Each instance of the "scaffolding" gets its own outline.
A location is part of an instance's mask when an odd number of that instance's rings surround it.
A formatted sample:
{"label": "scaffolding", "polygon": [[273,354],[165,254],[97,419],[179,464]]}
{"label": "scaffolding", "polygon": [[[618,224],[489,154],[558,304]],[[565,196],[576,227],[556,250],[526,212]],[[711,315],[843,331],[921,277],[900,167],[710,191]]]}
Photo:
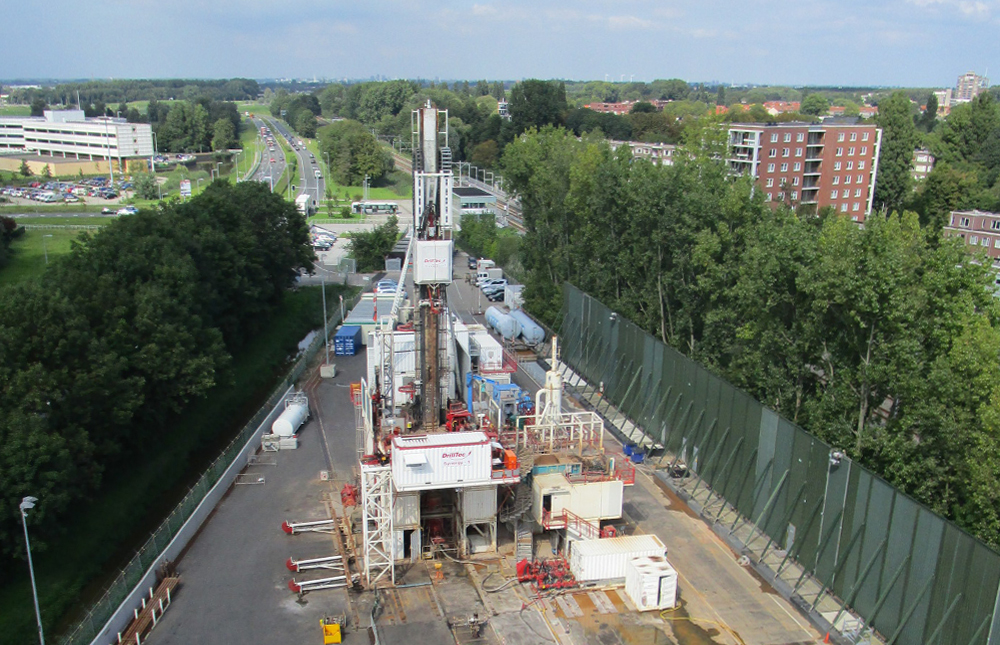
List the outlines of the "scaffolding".
{"label": "scaffolding", "polygon": [[393,523],[392,512],[392,485],[391,470],[389,466],[367,464],[361,463],[362,504],[363,512],[364,569],[366,585],[371,589],[382,579],[386,577],[395,585],[392,548]]}
{"label": "scaffolding", "polygon": [[371,411],[370,406],[365,405],[367,393],[367,385],[363,379],[361,382],[351,383],[350,393],[355,412],[356,436],[356,452],[359,460],[366,454],[371,454],[372,448],[367,445],[367,437],[371,435]]}
{"label": "scaffolding", "polygon": [[603,439],[604,431],[602,418],[596,412],[568,412],[555,414],[550,413],[543,417],[538,414],[518,417],[517,450],[525,450],[535,453],[576,452],[581,456],[586,448],[591,448],[603,454]]}

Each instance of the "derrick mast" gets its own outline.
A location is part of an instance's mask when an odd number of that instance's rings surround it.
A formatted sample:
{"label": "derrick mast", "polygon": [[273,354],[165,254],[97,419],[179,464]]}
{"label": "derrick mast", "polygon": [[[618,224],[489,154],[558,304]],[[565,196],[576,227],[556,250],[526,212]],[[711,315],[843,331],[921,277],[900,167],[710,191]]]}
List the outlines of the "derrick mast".
{"label": "derrick mast", "polygon": [[451,203],[453,182],[451,152],[448,146],[448,111],[433,108],[429,100],[426,106],[413,111],[411,119],[412,130],[414,191],[413,196],[413,276],[417,299],[414,318],[415,329],[417,392],[419,396],[419,412],[415,418],[425,430],[435,429],[443,423],[442,417],[449,390],[450,371],[448,345],[449,334],[446,290],[452,279],[453,248]]}

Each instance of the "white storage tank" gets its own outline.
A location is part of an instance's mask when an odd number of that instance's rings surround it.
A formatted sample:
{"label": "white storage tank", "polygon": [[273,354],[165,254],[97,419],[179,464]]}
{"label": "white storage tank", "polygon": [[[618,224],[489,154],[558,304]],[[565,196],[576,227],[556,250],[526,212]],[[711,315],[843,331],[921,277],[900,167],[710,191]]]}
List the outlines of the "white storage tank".
{"label": "white storage tank", "polygon": [[665,557],[666,548],[656,535],[636,535],[632,536],[575,541],[571,543],[569,563],[571,571],[578,581],[583,582],[614,580],[621,580],[625,578],[628,562],[638,557],[653,556]]}
{"label": "white storage tank", "polygon": [[309,416],[309,408],[308,399],[303,393],[297,393],[288,397],[285,401],[285,409],[277,419],[272,423],[272,433],[281,437],[289,437],[295,434]]}
{"label": "white storage tank", "polygon": [[545,340],[545,333],[541,326],[536,323],[526,314],[519,309],[511,311],[510,316],[516,320],[520,327],[520,334],[525,344],[532,347],[536,346]]}
{"label": "white storage tank", "polygon": [[521,332],[520,323],[510,315],[504,312],[495,306],[490,306],[485,313],[485,317],[487,324],[506,340],[514,340]]}
{"label": "white storage tank", "polygon": [[490,439],[482,432],[453,432],[447,433],[416,435],[395,435],[392,440],[391,469],[396,489],[401,492],[447,488],[459,488],[485,485],[492,482]]}
{"label": "white storage tank", "polygon": [[626,592],[639,611],[672,609],[676,604],[677,598],[677,573],[664,557],[660,556],[634,558],[626,566],[625,588]]}

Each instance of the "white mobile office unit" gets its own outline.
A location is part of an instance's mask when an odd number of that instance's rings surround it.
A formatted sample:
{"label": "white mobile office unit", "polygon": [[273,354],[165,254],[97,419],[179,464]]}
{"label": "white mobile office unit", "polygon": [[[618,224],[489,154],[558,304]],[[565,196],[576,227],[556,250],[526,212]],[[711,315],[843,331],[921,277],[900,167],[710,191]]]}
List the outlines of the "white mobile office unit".
{"label": "white mobile office unit", "polygon": [[638,557],[628,562],[626,567],[625,588],[626,592],[639,611],[671,609],[676,605],[677,593],[677,573],[665,558],[660,556]]}
{"label": "white mobile office unit", "polygon": [[628,536],[577,541],[571,543],[569,562],[571,571],[578,581],[587,582],[621,580],[626,577],[628,563],[635,558],[650,556],[666,556],[666,548],[656,535],[636,535]]}

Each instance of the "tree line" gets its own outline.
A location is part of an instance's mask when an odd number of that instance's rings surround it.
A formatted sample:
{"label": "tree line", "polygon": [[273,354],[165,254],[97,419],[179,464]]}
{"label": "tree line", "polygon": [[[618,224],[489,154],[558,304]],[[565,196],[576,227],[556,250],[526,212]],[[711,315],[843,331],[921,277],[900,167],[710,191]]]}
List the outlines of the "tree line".
{"label": "tree line", "polygon": [[692,132],[674,166],[656,166],[599,141],[580,140],[563,128],[547,127],[517,139],[506,148],[501,165],[507,186],[520,197],[527,231],[521,244],[526,306],[550,324],[558,324],[563,281],[577,285],[651,333],[736,384],[776,411],[847,453],[917,499],[996,546],[1000,542],[1000,310],[993,294],[993,272],[987,260],[968,256],[960,241],[942,239],[913,212],[873,213],[863,228],[827,210],[816,216],[799,215],[786,205],[771,209],[747,177],[733,178],[724,165],[725,131],[718,127]]}
{"label": "tree line", "polygon": [[58,533],[61,519],[100,485],[105,472],[144,448],[186,404],[226,378],[231,355],[265,326],[302,267],[312,265],[307,226],[295,207],[257,182],[215,182],[194,198],[116,220],[92,236],[84,235],[68,256],[52,261],[39,279],[0,291],[0,440],[6,448],[0,456],[0,562],[23,552],[18,501],[29,494],[40,499],[30,518],[33,543]]}
{"label": "tree line", "polygon": [[11,88],[13,102],[28,103],[38,99],[45,104],[65,107],[77,105],[77,96],[83,105],[123,103],[146,100],[193,100],[205,96],[212,100],[227,101],[252,100],[258,97],[260,90],[257,80],[234,78],[209,80],[187,79],[139,79],[103,80],[63,83],[50,87]]}
{"label": "tree line", "polygon": [[211,100],[207,97],[202,97],[196,100],[166,103],[153,100],[148,103],[144,121],[150,123],[157,136],[158,150],[162,152],[200,152],[216,150],[225,150],[239,145],[238,135],[241,125],[241,119],[235,103]]}

